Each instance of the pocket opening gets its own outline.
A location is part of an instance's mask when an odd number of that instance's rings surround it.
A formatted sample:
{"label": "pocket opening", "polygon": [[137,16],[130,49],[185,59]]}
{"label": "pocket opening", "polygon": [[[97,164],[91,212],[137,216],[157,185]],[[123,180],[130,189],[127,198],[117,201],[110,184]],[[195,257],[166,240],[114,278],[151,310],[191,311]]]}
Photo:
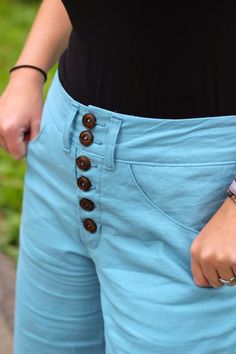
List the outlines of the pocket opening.
{"label": "pocket opening", "polygon": [[195,233],[199,233],[204,226],[217,210],[226,198],[226,187],[231,182],[236,170],[236,163],[232,164],[231,161],[229,164],[205,165],[205,169],[199,166],[199,170],[192,166],[173,166],[163,167],[128,163],[130,173],[134,186],[138,192],[141,202],[144,200],[154,209],[173,222]]}
{"label": "pocket opening", "polygon": [[38,141],[47,125],[47,123],[45,123],[40,129],[38,133],[35,138],[29,141],[28,142],[28,146],[32,146],[34,144]]}
{"label": "pocket opening", "polygon": [[200,229],[198,230],[194,228],[188,226],[182,223],[169,215],[153,202],[152,200],[142,188],[139,184],[137,180],[133,171],[132,166],[131,164],[128,164],[131,176],[133,181],[135,185],[138,189],[140,193],[140,194],[143,198],[145,200],[154,208],[160,212],[160,213],[171,221],[186,229],[196,234],[200,233]]}

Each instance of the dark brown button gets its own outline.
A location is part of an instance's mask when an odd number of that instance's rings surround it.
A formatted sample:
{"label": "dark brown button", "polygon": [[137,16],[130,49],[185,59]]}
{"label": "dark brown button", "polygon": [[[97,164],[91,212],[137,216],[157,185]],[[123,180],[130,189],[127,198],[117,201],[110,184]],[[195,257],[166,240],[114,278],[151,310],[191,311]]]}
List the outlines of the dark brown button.
{"label": "dark brown button", "polygon": [[86,191],[90,189],[91,185],[91,184],[90,180],[86,177],[84,176],[82,176],[77,179],[77,184],[79,188]]}
{"label": "dark brown button", "polygon": [[95,206],[92,200],[85,198],[81,198],[80,201],[80,206],[84,209],[88,211],[90,211],[94,209],[95,207]]}
{"label": "dark brown button", "polygon": [[79,137],[81,144],[85,145],[86,146],[91,145],[93,141],[93,135],[89,130],[85,130],[80,133]]}
{"label": "dark brown button", "polygon": [[88,170],[91,166],[90,159],[86,156],[82,155],[80,156],[76,159],[76,163],[78,167],[79,168],[83,170]]}
{"label": "dark brown button", "polygon": [[84,115],[83,114],[82,121],[83,125],[87,127],[88,128],[93,129],[96,124],[96,118],[93,114],[89,113],[88,113]]}
{"label": "dark brown button", "polygon": [[88,218],[86,219],[84,219],[83,223],[84,227],[87,231],[92,232],[90,233],[96,232],[97,228],[97,225],[96,224],[92,219]]}

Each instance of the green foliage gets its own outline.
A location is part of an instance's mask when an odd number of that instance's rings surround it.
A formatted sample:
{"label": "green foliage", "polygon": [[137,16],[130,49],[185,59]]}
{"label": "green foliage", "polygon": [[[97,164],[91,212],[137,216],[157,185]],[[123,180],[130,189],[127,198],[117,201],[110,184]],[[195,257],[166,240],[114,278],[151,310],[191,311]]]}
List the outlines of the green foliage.
{"label": "green foliage", "polygon": [[[11,256],[16,262],[18,255],[19,229],[23,190],[23,182],[26,165],[25,159],[18,161],[14,160],[11,156],[0,149],[0,250]],[[8,71],[15,63],[19,55],[32,24],[38,8],[40,1],[33,1],[0,0],[0,31],[1,35],[0,44],[0,95],[7,84],[9,75]],[[44,97],[45,97],[57,64],[49,73],[48,81],[44,87]]]}
{"label": "green foliage", "polygon": [[8,69],[14,65],[20,53],[23,44],[26,38],[29,31],[39,5],[39,2],[34,2],[30,4],[26,1],[14,1],[1,0],[0,5],[0,30],[1,36],[0,43],[1,41],[0,50],[0,66],[1,70],[0,91],[2,91],[8,79]]}

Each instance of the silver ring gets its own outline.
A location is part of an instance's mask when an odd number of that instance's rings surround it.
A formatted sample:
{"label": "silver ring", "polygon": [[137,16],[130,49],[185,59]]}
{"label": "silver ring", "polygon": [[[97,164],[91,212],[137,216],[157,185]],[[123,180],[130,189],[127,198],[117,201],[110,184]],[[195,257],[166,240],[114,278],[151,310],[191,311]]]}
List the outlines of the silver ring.
{"label": "silver ring", "polygon": [[227,280],[223,279],[220,277],[218,277],[219,281],[224,285],[231,286],[236,285],[236,276],[232,277],[231,279]]}

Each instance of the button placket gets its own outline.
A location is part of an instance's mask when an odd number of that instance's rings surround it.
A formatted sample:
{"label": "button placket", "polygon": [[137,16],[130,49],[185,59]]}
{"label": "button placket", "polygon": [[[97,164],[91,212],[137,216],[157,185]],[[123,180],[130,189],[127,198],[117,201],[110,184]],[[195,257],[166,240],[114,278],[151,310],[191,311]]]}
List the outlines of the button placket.
{"label": "button placket", "polygon": [[77,167],[82,170],[86,171],[91,168],[91,164],[90,160],[87,156],[83,155],[79,155],[81,156],[77,157],[76,162]]}
{"label": "button placket", "polygon": [[94,209],[95,207],[95,206],[92,200],[91,200],[87,198],[81,198],[80,201],[80,206],[84,209],[88,211],[90,211]]}
{"label": "button placket", "polygon": [[80,133],[79,137],[81,144],[86,145],[84,146],[88,146],[92,144],[93,142],[93,137],[94,139],[92,132],[90,132],[90,130],[86,129],[88,130],[84,130]]}
{"label": "button placket", "polygon": [[96,118],[93,114],[89,113],[85,114],[84,114],[82,118],[82,122],[84,126],[91,129],[95,127],[96,123]]}
{"label": "button placket", "polygon": [[86,191],[90,190],[91,186],[91,181],[89,180],[90,179],[84,176],[80,176],[77,180],[77,184],[79,188],[85,191]]}
{"label": "button placket", "polygon": [[[92,185],[90,180],[87,176],[83,175],[86,174],[86,171],[90,170],[92,167],[91,161],[89,157],[85,155],[81,155],[76,158],[76,164],[78,168],[85,172],[77,178],[77,186],[85,193],[90,193]],[[87,113],[82,116],[82,123],[87,129],[80,132],[79,136],[79,140],[82,145],[87,146],[91,145],[95,139],[91,130],[95,127],[96,123],[96,118],[92,113]],[[96,203],[92,200],[83,196],[79,201],[80,207],[86,212],[91,213],[96,207]],[[97,225],[95,221],[90,217],[82,217],[82,224],[85,230],[91,233],[95,233],[97,230]]]}

